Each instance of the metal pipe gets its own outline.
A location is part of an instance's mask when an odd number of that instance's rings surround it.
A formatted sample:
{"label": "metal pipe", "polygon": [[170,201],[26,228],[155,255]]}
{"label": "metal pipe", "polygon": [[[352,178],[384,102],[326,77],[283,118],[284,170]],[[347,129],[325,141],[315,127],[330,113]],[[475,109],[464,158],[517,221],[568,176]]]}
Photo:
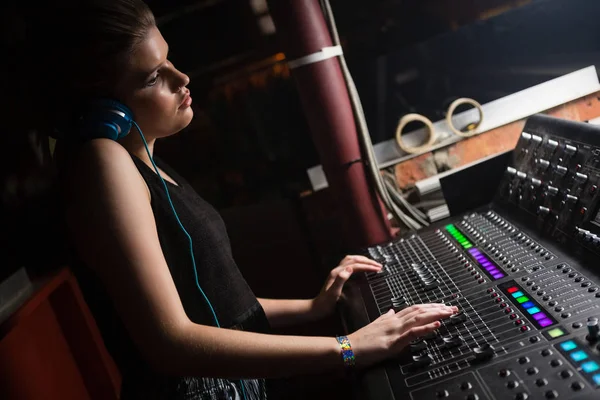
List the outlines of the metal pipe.
{"label": "metal pipe", "polygon": [[[348,246],[365,246],[386,241],[391,238],[389,223],[372,186],[367,178],[367,172],[361,154],[354,117],[350,103],[349,97],[338,59],[332,58],[296,68],[292,71],[313,139],[335,198],[344,213],[344,229]],[[277,29],[277,33],[289,61],[321,51],[325,47],[332,46],[332,41],[325,21],[318,0],[275,0],[269,2],[269,7]]]}

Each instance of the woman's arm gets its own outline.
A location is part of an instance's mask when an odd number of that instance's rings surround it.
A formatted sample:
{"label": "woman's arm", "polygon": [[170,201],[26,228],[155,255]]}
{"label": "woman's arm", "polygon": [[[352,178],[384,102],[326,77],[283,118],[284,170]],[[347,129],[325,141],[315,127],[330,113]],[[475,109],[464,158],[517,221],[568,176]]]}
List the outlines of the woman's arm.
{"label": "woman's arm", "polygon": [[[78,251],[86,264],[94,270],[103,282],[119,314],[140,352],[155,369],[172,374],[217,377],[275,377],[340,369],[342,365],[339,346],[333,337],[297,337],[268,335],[217,328],[192,323],[185,313],[162,252],[146,186],[128,153],[118,143],[98,138],[88,143],[68,170],[71,174],[67,192],[69,225]],[[437,320],[451,315],[451,309],[442,305],[417,307],[404,314],[386,315],[350,336],[354,346],[358,365],[366,366],[397,352],[414,336],[436,328]]]}
{"label": "woman's arm", "polygon": [[319,319],[314,304],[314,299],[275,299],[257,298],[263,308],[269,322],[272,327],[280,327],[314,321]]}

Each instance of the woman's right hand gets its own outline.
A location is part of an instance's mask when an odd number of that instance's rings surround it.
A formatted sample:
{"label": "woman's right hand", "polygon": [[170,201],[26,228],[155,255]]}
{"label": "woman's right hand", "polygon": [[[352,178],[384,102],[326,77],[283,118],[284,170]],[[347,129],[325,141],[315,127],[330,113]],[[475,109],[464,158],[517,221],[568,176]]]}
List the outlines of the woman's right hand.
{"label": "woman's right hand", "polygon": [[357,368],[364,368],[384,360],[398,355],[402,349],[415,339],[424,335],[440,326],[439,320],[449,317],[458,311],[457,307],[450,307],[443,304],[419,304],[407,308],[397,313],[391,309],[371,323],[351,334],[348,337],[355,355],[356,364]]}

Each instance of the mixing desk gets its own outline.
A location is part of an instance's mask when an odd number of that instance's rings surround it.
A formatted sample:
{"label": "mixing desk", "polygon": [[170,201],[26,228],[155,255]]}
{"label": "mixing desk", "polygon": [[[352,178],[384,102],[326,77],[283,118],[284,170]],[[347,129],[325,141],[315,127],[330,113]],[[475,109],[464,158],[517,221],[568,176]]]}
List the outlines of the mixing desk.
{"label": "mixing desk", "polygon": [[598,208],[600,177],[600,128],[583,123],[565,121],[545,116],[533,116],[528,121],[498,188],[497,196],[492,204],[391,242],[367,248],[364,253],[385,266],[380,272],[367,274],[349,286],[343,314],[348,330],[356,330],[391,309],[399,311],[413,304],[439,302],[458,306],[460,311],[443,322],[436,332],[416,340],[395,359],[367,373],[364,378],[366,398],[413,399],[600,399],[600,268],[600,215]]}

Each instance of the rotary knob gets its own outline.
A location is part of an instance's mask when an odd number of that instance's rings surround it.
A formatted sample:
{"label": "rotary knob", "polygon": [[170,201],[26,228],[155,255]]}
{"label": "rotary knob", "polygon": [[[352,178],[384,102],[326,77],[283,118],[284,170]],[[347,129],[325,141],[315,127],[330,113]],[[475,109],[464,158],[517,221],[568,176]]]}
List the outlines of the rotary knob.
{"label": "rotary knob", "polygon": [[588,336],[587,334],[586,339],[587,340],[592,343],[598,341],[600,334],[600,327],[599,323],[597,319],[592,319],[587,321]]}

